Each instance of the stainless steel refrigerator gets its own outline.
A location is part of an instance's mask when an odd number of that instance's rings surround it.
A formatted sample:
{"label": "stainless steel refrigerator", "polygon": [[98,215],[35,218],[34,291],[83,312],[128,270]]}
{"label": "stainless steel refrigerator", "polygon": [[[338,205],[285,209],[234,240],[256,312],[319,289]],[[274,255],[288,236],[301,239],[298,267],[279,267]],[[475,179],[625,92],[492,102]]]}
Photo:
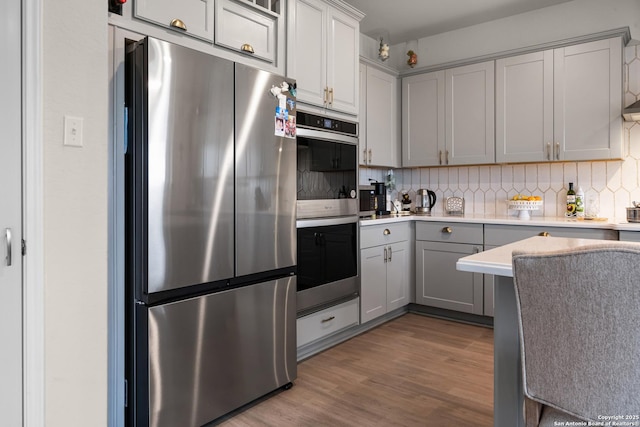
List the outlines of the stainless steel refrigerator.
{"label": "stainless steel refrigerator", "polygon": [[126,339],[127,424],[139,426],[200,426],[280,387],[289,387],[296,376],[296,257],[295,228],[296,190],[295,97],[291,80],[152,38],[129,45],[126,60],[126,105],[128,124],[126,155]]}

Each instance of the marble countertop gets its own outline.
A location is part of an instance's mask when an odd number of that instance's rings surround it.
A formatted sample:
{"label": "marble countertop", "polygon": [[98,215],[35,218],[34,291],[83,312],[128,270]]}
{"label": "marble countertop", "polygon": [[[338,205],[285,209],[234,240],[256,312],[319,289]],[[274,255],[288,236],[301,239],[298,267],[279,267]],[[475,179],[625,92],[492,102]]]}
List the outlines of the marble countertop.
{"label": "marble countertop", "polygon": [[[601,240],[535,236],[530,238],[461,258],[456,262],[456,269],[460,271],[489,274],[508,277],[513,277],[512,266],[512,254],[515,249],[525,249],[529,252],[545,252],[575,248],[596,243],[611,243],[611,241]],[[626,244],[637,245],[637,243],[624,242]]]}
{"label": "marble countertop", "polygon": [[476,215],[452,216],[447,216],[443,215],[437,216],[417,215],[414,214],[410,215],[392,215],[378,216],[374,219],[370,218],[361,218],[360,223],[361,226],[369,226],[392,223],[412,221],[460,222],[465,223],[497,224],[510,225],[544,226],[559,227],[595,228],[631,231],[636,231],[640,232],[640,223],[629,223],[624,219],[593,220],[561,217],[533,217],[529,219],[520,219],[516,216]]}

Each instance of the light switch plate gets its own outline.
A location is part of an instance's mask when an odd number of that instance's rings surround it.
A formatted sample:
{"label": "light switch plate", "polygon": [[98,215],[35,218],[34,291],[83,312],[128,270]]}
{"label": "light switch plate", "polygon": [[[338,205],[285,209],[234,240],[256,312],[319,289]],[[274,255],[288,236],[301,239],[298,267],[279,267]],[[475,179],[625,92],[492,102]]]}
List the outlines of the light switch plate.
{"label": "light switch plate", "polygon": [[64,115],[64,135],[63,144],[66,146],[83,147],[83,118]]}

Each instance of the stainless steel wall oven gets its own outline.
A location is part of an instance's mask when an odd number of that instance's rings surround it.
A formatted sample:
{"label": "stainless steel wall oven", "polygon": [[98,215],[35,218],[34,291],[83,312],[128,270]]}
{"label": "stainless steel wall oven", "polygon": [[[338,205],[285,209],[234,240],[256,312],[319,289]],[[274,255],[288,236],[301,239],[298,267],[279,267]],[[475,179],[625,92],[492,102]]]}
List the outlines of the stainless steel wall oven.
{"label": "stainless steel wall oven", "polygon": [[305,113],[298,111],[297,150],[297,256],[298,261],[297,310],[299,315],[357,296],[359,291],[358,260],[358,151],[357,124]]}

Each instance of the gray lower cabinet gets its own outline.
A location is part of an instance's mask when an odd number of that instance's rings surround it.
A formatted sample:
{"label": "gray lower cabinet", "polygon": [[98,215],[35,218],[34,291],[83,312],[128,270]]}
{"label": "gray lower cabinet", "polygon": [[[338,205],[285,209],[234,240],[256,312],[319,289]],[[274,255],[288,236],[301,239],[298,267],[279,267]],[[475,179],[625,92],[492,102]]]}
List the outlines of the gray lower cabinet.
{"label": "gray lower cabinet", "polygon": [[424,222],[416,224],[416,303],[429,306],[480,315],[484,315],[483,280],[483,274],[462,272],[456,269],[456,262],[460,258],[483,250],[483,224],[450,223],[442,222]]}
{"label": "gray lower cabinet", "polygon": [[361,266],[361,290],[360,294],[361,308],[361,323],[367,322],[410,303],[410,256],[411,252],[410,239],[410,224],[404,224],[391,224],[387,226],[369,226],[361,228],[361,254],[360,258]]}
{"label": "gray lower cabinet", "polygon": [[622,241],[640,242],[640,232],[630,231],[620,231],[619,234],[619,240]]}
{"label": "gray lower cabinet", "polygon": [[[531,237],[536,236],[543,236],[610,240],[618,240],[618,231],[607,229],[590,229],[578,227],[553,227],[510,225],[485,224],[484,229],[484,236],[485,250],[491,249]],[[493,316],[494,308],[494,296],[495,276],[491,275],[484,275],[485,309],[485,315],[489,316]]]}

